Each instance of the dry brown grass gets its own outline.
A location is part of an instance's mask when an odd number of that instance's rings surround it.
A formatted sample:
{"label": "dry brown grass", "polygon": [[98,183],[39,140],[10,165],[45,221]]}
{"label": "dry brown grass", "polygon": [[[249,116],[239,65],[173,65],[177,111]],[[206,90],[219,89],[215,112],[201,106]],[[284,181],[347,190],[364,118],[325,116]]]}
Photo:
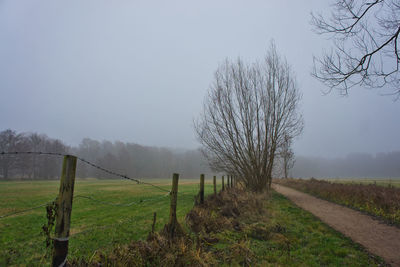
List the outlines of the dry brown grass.
{"label": "dry brown grass", "polygon": [[206,199],[204,204],[195,207],[186,215],[186,223],[194,233],[216,233],[222,230],[227,229],[241,230],[241,225],[238,219],[240,217],[253,217],[262,214],[264,215],[266,211],[263,206],[263,202],[267,195],[265,194],[252,194],[239,189],[232,188],[226,191],[221,192],[215,196],[211,195]]}

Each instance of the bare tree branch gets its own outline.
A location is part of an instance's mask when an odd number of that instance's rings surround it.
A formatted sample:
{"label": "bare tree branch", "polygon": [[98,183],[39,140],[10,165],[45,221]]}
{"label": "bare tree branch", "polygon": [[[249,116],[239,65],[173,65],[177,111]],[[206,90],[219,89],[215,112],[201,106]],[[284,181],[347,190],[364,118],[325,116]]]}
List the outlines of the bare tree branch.
{"label": "bare tree branch", "polygon": [[334,48],[330,53],[326,53],[320,58],[314,57],[314,66],[312,75],[325,84],[330,88],[329,92],[334,88],[339,89],[343,95],[347,95],[350,88],[359,85],[374,88],[381,88],[385,86],[390,89],[389,95],[400,96],[400,86],[399,66],[400,60],[398,46],[398,39],[400,32],[400,6],[397,0],[335,0],[334,9],[331,17],[328,21],[320,14],[316,15],[312,14],[312,24],[318,34],[327,34],[334,39]]}

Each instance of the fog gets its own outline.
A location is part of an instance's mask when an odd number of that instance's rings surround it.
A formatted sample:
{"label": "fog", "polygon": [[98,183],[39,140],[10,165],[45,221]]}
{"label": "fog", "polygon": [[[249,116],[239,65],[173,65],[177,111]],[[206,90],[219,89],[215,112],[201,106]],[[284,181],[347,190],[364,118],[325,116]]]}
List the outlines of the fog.
{"label": "fog", "polygon": [[[234,59],[240,57],[247,61],[262,60],[271,39],[275,40],[278,51],[287,58],[297,76],[297,80],[303,95],[302,107],[305,123],[304,133],[293,143],[297,161],[294,171],[298,176],[361,175],[384,175],[370,171],[318,172],[314,166],[324,166],[330,170],[335,158],[350,159],[346,156],[353,153],[366,153],[370,155],[364,162],[375,161],[377,152],[399,157],[394,151],[400,151],[398,137],[400,133],[400,101],[396,101],[390,96],[381,96],[384,91],[353,88],[347,98],[334,91],[325,95],[327,88],[311,77],[312,57],[330,49],[331,41],[312,32],[310,12],[326,12],[329,8],[328,1],[207,1],[105,1],[99,0],[77,1],[22,1],[2,0],[0,4],[0,131],[10,128],[19,132],[38,132],[63,141],[66,145],[77,147],[85,137],[101,141],[133,143],[142,145],[194,150],[199,147],[193,131],[193,121],[201,111],[202,103],[217,67],[226,58]],[[306,171],[297,164],[305,166],[311,157],[313,166]]]}
{"label": "fog", "polygon": [[396,152],[384,153],[380,153],[373,155],[365,153],[353,153],[341,158],[327,158],[313,157],[297,156],[294,166],[290,173],[292,177],[305,178],[311,177],[318,178],[400,178],[400,151]]}

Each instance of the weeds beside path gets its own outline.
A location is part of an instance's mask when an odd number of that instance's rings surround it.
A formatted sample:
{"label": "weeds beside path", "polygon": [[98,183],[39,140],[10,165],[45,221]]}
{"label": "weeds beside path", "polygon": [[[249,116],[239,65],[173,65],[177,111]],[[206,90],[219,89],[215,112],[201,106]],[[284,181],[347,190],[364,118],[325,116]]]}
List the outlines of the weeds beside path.
{"label": "weeds beside path", "polygon": [[354,241],[360,244],[373,254],[380,256],[388,263],[394,266],[400,266],[400,229],[382,223],[376,220],[371,217],[346,207],[326,201],[281,185],[273,184],[274,190],[288,198],[298,206],[310,212],[327,224],[336,230],[351,238]]}

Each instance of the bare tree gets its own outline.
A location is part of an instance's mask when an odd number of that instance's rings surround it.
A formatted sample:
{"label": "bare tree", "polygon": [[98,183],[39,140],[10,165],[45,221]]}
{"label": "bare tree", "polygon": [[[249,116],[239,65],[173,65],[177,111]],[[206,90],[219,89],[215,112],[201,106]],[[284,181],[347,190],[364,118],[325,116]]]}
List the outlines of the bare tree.
{"label": "bare tree", "polygon": [[334,41],[334,49],[329,53],[324,54],[322,58],[314,58],[314,66],[313,75],[332,89],[336,88],[340,90],[342,94],[346,95],[351,87],[358,85],[374,88],[380,88],[386,85],[391,89],[385,94],[391,94],[400,97],[400,86],[399,65],[400,61],[399,50],[400,16],[400,2],[396,0],[335,0],[331,19],[326,19],[321,14],[312,16],[312,23],[315,27],[316,32],[320,34],[328,34]]}
{"label": "bare tree", "polygon": [[203,147],[203,152],[213,170],[225,172],[239,177],[241,183],[251,190],[260,191],[270,187],[272,170],[277,149],[281,146],[284,136],[292,138],[301,133],[303,126],[302,116],[298,113],[298,107],[301,96],[297,87],[293,73],[288,63],[278,55],[273,42],[264,60],[260,63],[246,64],[240,59],[234,62],[228,60],[218,68],[203,107],[203,111],[195,124],[195,129],[197,136]]}
{"label": "bare tree", "polygon": [[[21,144],[22,139],[22,135],[15,132],[15,131],[8,129],[1,132],[0,133],[0,151],[8,152],[11,151],[15,151],[19,149]],[[3,178],[8,180],[10,173],[10,172],[18,163],[19,158],[17,156],[13,155],[0,155],[0,164]]]}
{"label": "bare tree", "polygon": [[[36,152],[41,151],[45,151],[44,148],[45,141],[47,137],[45,135],[41,135],[36,133],[33,133],[28,135],[28,140],[29,140],[32,151]],[[32,178],[34,179],[38,179],[39,177],[40,169],[43,167],[41,163],[42,163],[40,159],[37,155],[32,155],[31,168],[31,172],[30,176],[34,177]]]}
{"label": "bare tree", "polygon": [[285,136],[284,139],[282,146],[280,150],[280,156],[282,159],[282,167],[284,178],[288,178],[288,174],[290,169],[293,168],[295,162],[294,155],[293,151],[291,147],[292,143],[292,139],[288,136]]}

